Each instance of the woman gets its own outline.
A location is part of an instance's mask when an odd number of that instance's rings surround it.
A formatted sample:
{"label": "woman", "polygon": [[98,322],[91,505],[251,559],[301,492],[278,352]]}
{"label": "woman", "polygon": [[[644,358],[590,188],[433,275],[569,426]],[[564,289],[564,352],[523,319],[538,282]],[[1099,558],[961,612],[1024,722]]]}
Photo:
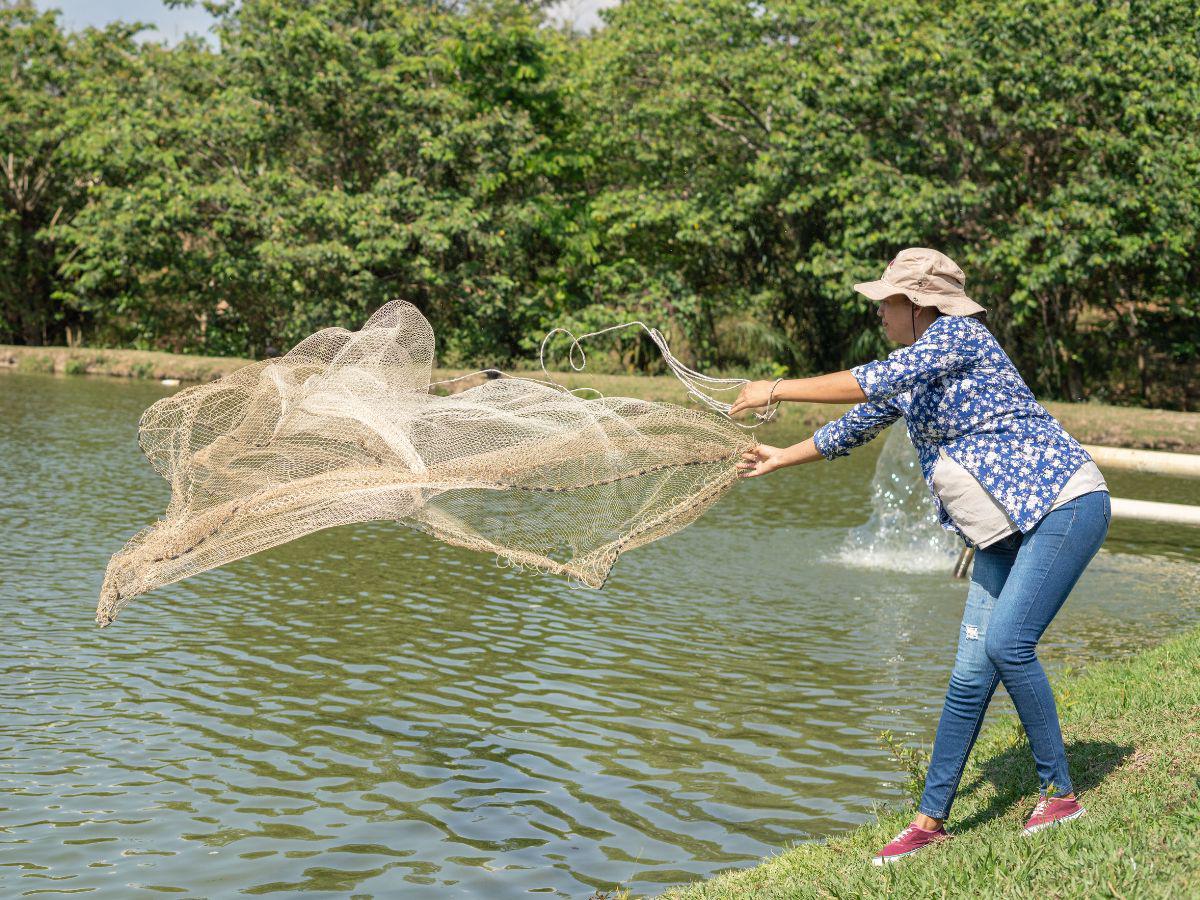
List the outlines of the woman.
{"label": "woman", "polygon": [[1003,681],[1029,738],[1042,793],[1024,830],[1027,834],[1080,817],[1085,812],[1074,796],[1052,691],[1036,655],[1036,644],[1106,536],[1111,512],[1106,483],[1088,454],[1037,401],[983,322],[984,309],[965,295],[963,271],[942,253],[910,247],[890,262],[881,280],[855,285],[856,290],[877,302],[888,340],[904,345],[883,360],[815,378],[748,382],[730,410],[731,415],[782,400],[858,404],[799,444],[784,448],[758,445],[737,464],[742,477],[757,477],[784,467],[840,456],[872,439],[902,416],[934,498],[940,522],[977,549],[956,656],[916,819],[874,857],[875,864],[890,863],[950,837],[944,828],[967,758],[997,684]]}

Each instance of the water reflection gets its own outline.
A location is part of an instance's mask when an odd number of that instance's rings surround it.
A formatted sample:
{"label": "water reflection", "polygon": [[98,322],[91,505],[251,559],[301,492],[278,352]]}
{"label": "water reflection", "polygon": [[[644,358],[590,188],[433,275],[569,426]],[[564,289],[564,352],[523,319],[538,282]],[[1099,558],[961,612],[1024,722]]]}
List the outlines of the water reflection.
{"label": "water reflection", "polygon": [[[686,531],[624,557],[602,593],[498,567],[491,558],[443,545],[400,526],[378,523],[324,532],[138,598],[107,631],[95,629],[91,616],[107,556],[166,505],[167,487],[136,453],[136,418],[164,389],[152,384],[0,375],[0,494],[3,498],[3,716],[0,729],[0,883],[6,894],[66,890],[124,897],[139,890],[211,895],[284,891],[502,898],[534,893],[576,897],[620,882],[646,892],[754,861],[793,842],[832,834],[870,819],[872,804],[900,799],[899,779],[875,737],[885,727],[931,739],[965,590],[941,568],[905,575],[846,564],[840,557],[848,529],[864,523],[876,460],[870,452],[747,482]],[[1119,525],[1047,637],[1047,658],[1058,664],[1134,649],[1196,620],[1196,569],[1188,536]]]}

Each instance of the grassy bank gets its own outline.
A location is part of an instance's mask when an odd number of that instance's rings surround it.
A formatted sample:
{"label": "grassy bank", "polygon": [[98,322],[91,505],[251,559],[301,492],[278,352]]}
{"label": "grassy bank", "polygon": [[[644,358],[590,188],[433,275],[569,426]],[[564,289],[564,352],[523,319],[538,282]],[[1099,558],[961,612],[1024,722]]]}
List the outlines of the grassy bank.
{"label": "grassy bank", "polygon": [[[102,375],[155,379],[173,378],[183,381],[206,381],[221,377],[251,362],[240,358],[195,356],[146,351],[0,345],[0,366],[30,372]],[[1080,404],[1047,402],[1046,407],[1060,420],[1071,434],[1084,443],[1186,452],[1200,452],[1200,413],[1152,410],[1087,403]],[[607,395],[633,396],[686,404],[691,402],[679,382],[672,376],[633,376],[584,373],[567,372],[555,377],[568,387],[592,387]],[[810,404],[786,404],[777,424],[760,430],[760,437],[766,443],[797,439],[837,415],[843,407]],[[463,374],[463,370],[437,369],[435,380]],[[541,377],[540,371],[513,373]],[[457,383],[456,388],[479,382],[473,380]]]}
{"label": "grassy bank", "polygon": [[913,858],[880,869],[868,859],[911,819],[911,810],[883,812],[878,821],[836,840],[799,845],[757,866],[665,894],[672,900],[757,900],[761,898],[964,897],[1026,898],[1049,897],[1183,898],[1200,896],[1200,630],[1195,630],[1156,649],[1054,679],[1072,773],[1088,814],[1079,821],[1026,838],[1019,832],[1035,798],[1037,783],[1030,751],[1014,720],[1004,719],[986,728],[971,758],[948,827],[955,839]]}
{"label": "grassy bank", "polygon": [[0,345],[0,366],[20,371],[77,375],[85,374],[160,380],[170,378],[185,381],[209,381],[223,376],[249,363],[247,359],[184,355],[150,351]]}

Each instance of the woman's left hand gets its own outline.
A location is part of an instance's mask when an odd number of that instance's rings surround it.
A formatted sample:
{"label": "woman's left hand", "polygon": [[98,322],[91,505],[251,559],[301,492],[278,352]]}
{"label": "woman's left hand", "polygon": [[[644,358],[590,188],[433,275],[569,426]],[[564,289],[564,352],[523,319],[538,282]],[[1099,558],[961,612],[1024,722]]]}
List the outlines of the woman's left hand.
{"label": "woman's left hand", "polygon": [[742,410],[768,406],[773,381],[761,381],[750,381],[743,386],[737,398],[727,413],[731,417]]}
{"label": "woman's left hand", "polygon": [[784,449],[757,443],[753,448],[743,451],[741,460],[736,465],[739,477],[744,478],[754,477],[766,474],[782,467],[784,463]]}

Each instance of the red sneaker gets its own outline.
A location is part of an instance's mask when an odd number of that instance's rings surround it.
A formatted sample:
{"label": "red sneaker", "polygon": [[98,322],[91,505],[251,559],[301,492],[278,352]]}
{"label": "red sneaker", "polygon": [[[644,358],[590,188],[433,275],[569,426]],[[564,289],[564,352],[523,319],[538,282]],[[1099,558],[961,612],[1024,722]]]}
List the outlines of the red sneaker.
{"label": "red sneaker", "polygon": [[1030,818],[1024,828],[1024,834],[1029,835],[1046,828],[1076,819],[1083,815],[1087,811],[1075,799],[1053,798],[1042,797],[1037,804]]}
{"label": "red sneaker", "polygon": [[872,862],[877,865],[894,862],[933,844],[947,840],[951,837],[943,827],[931,831],[920,828],[914,824],[910,824],[877,854],[873,857]]}

